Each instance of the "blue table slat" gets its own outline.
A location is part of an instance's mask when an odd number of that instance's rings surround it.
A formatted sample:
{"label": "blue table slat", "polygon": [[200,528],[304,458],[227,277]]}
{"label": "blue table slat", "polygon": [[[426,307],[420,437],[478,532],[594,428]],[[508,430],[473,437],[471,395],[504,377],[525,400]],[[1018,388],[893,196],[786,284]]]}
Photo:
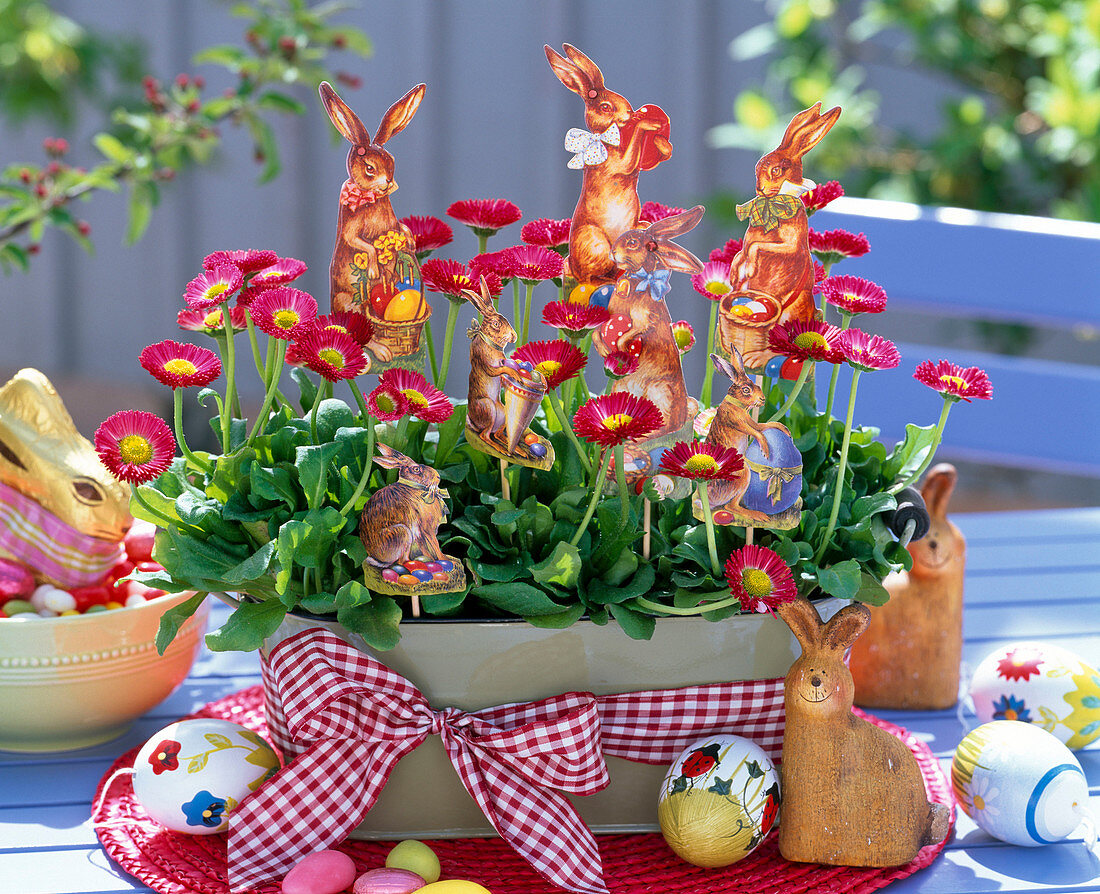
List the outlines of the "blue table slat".
{"label": "blue table slat", "polygon": [[[90,801],[100,778],[118,755],[142,743],[164,725],[210,701],[259,681],[259,667],[256,654],[204,654],[179,690],[135,724],[124,737],[96,748],[46,755],[0,753],[0,894],[117,894],[148,891],[115,867],[99,847],[89,820]],[[992,651],[1014,641],[1034,639],[1057,643],[1096,665],[1100,659],[1100,508],[1020,513],[983,513],[955,517],[969,542],[964,629],[964,660],[971,668]],[[955,834],[933,866],[889,887],[899,894],[969,894],[1030,891],[1100,893],[1100,861],[1089,856],[1078,839],[1036,849],[1012,847],[989,837],[960,812]],[[928,744],[946,770],[957,742],[977,724],[972,714],[949,712],[876,711],[878,715],[910,730]],[[1090,804],[1100,816],[1100,745],[1099,741],[1077,753],[1090,784]],[[212,610],[212,626],[223,622],[229,610],[219,604]]]}

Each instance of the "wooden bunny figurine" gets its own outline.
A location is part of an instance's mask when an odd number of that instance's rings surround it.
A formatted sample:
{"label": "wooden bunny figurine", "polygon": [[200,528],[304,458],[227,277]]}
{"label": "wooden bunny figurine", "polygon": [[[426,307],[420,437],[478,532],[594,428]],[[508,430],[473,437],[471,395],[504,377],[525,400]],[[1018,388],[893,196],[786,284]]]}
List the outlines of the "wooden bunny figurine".
{"label": "wooden bunny figurine", "polygon": [[873,608],[869,628],[852,648],[849,665],[856,684],[856,702],[862,706],[907,709],[944,709],[956,704],[959,689],[962,642],[963,589],[966,543],[964,537],[946,515],[947,505],[958,478],[954,466],[945,463],[934,466],[926,475],[921,491],[931,518],[931,528],[926,536],[909,544],[908,549],[913,558],[912,571],[890,574],[883,583],[891,594],[887,604]]}
{"label": "wooden bunny figurine", "polygon": [[[738,306],[754,296],[770,301],[777,314],[767,327],[792,321],[809,321],[815,317],[813,260],[808,246],[808,219],[800,196],[815,185],[803,177],[802,157],[824,137],[839,118],[841,110],[838,106],[823,114],[818,103],[793,118],[777,148],[760,159],[756,166],[756,198],[736,208],[739,219],[749,219],[741,251],[731,260],[730,273],[731,294],[721,304],[724,336],[749,323],[736,312],[746,309]],[[766,347],[766,330],[755,329],[756,341],[741,344],[743,359],[749,369],[760,370],[775,354]],[[728,351],[728,339],[723,337],[723,347]]]}
{"label": "wooden bunny figurine", "polygon": [[399,470],[398,482],[384,486],[372,494],[360,515],[359,535],[368,553],[364,568],[367,588],[380,592],[398,595],[451,592],[465,588],[465,574],[461,562],[442,553],[437,537],[438,526],[445,520],[447,491],[440,487],[440,475],[435,469],[415,462],[407,456],[383,444],[378,444],[374,462],[383,468]]}
{"label": "wooden bunny figurine", "polygon": [[605,87],[602,73],[596,64],[577,48],[564,43],[564,57],[545,45],[546,57],[555,74],[564,85],[584,100],[587,131],[577,128],[570,130],[566,138],[566,148],[576,153],[569,166],[583,168],[581,194],[573,215],[566,272],[578,282],[597,285],[614,281],[619,273],[611,250],[618,237],[639,224],[640,203],[637,192],[639,171],[651,169],[672,155],[667,116],[658,107],[650,105],[635,111],[627,99]]}
{"label": "wooden bunny figurine", "polygon": [[664,435],[680,432],[694,415],[694,402],[689,403],[679,352],[672,330],[672,322],[666,299],[671,271],[693,274],[701,272],[703,263],[690,252],[673,242],[673,237],[689,232],[702,218],[705,209],[701,205],[643,228],[630,228],[615,240],[612,252],[614,263],[623,270],[607,306],[611,317],[594,336],[594,343],[602,357],[618,351],[638,358],[637,370],[612,383],[611,392],[624,391],[650,399],[662,413],[664,423],[646,442],[658,442]]}
{"label": "wooden bunny figurine", "polygon": [[496,309],[483,278],[480,293],[465,289],[461,294],[481,313],[481,320],[474,320],[467,332],[470,339],[470,369],[466,426],[468,444],[473,448],[509,462],[541,469],[552,468],[555,456],[551,442],[530,431],[529,427],[547,390],[545,380],[538,371],[517,363],[505,354],[507,347],[518,339],[512,324]]}
{"label": "wooden bunny figurine", "polygon": [[[708,498],[715,521],[720,524],[750,525],[775,529],[787,529],[797,526],[801,512],[801,457],[786,426],[776,422],[761,422],[754,418],[753,411],[763,406],[765,399],[762,389],[746,371],[737,349],[733,347],[730,361],[711,353],[710,358],[715,367],[730,378],[731,384],[711,423],[706,439],[708,443],[737,450],[745,460],[744,468],[735,480],[707,482]],[[703,519],[701,500],[693,505],[695,517]]]}
{"label": "wooden bunny figurine", "polygon": [[38,582],[68,588],[99,584],[108,570],[122,558],[121,541],[134,521],[129,511],[129,490],[105,469],[92,444],[79,433],[56,390],[42,372],[24,368],[0,389],[0,560],[28,567]]}
{"label": "wooden bunny figurine", "polygon": [[[420,352],[420,332],[431,311],[424,299],[412,232],[397,219],[389,198],[398,187],[394,177],[395,163],[385,144],[410,123],[425,94],[426,84],[417,85],[387,110],[373,139],[359,118],[325,81],[318,90],[333,125],[352,144],[347,158],[348,178],[341,189],[337,234],[330,270],[332,311],[353,311],[370,317],[376,331],[367,348],[382,365],[396,357],[408,357]],[[374,363],[371,372],[381,372],[385,366]]]}
{"label": "wooden bunny figurine", "polygon": [[844,661],[844,652],[867,626],[870,611],[860,603],[844,607],[825,625],[809,601],[801,597],[776,609],[800,642],[803,651],[785,678],[786,723],[781,764],[782,815],[778,843],[785,860],[836,865],[887,867],[911,861],[923,846],[944,840],[949,831],[951,813],[946,805],[929,803],[920,769],[911,751],[898,738],[851,713],[855,687]]}

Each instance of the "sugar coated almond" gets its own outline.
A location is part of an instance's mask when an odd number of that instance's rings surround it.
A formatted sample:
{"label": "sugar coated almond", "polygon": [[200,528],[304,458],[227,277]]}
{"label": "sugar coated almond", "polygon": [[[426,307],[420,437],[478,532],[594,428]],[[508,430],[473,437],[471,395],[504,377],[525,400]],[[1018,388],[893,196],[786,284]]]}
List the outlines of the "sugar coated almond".
{"label": "sugar coated almond", "polygon": [[356,868],[352,859],[344,853],[333,850],[321,850],[310,854],[298,861],[282,881],[281,894],[337,894],[352,886],[356,877]]}
{"label": "sugar coated almond", "polygon": [[422,889],[426,884],[423,878],[416,873],[409,870],[390,868],[377,868],[369,871],[359,876],[354,883],[353,894],[411,894]]}

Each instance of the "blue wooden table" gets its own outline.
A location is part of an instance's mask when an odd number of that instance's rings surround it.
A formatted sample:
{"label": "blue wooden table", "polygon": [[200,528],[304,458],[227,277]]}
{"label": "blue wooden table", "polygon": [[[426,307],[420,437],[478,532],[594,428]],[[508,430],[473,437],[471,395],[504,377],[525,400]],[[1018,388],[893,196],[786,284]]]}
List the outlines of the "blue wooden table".
{"label": "blue wooden table", "polygon": [[[255,654],[203,654],[179,691],[139,721],[125,737],[102,746],[57,755],[31,756],[0,752],[0,894],[92,894],[147,890],[116,868],[101,849],[89,821],[90,803],[96,784],[116,757],[141,743],[161,727],[212,700],[258,682],[258,663]],[[1094,665],[1100,664],[1100,509],[954,516],[969,541],[966,594],[964,659],[973,666],[999,645],[1022,639],[1049,641],[1070,649]],[[1100,892],[1100,861],[1089,855],[1078,838],[1043,848],[1017,848],[992,840],[961,813],[953,839],[933,866],[888,888],[898,894],[961,894],[998,891]],[[966,731],[953,712],[878,712],[879,715],[919,733],[948,768],[953,750]],[[1078,753],[1089,781],[1093,811],[1100,815],[1100,742]]]}

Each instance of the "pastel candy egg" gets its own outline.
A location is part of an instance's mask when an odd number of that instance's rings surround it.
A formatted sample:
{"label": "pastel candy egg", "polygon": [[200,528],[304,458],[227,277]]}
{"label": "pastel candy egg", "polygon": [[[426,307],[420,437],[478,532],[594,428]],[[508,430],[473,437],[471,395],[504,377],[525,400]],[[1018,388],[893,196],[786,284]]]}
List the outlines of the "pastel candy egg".
{"label": "pastel candy egg", "polygon": [[527,448],[529,452],[533,457],[540,458],[547,456],[547,448],[541,443],[531,443]]}
{"label": "pastel candy egg", "polygon": [[398,583],[404,586],[416,586],[421,582],[419,578],[412,574],[401,574],[398,579]]}
{"label": "pastel candy egg", "polygon": [[381,575],[385,581],[393,583],[398,581],[400,575],[393,568],[387,568],[382,570]]}
{"label": "pastel candy egg", "polygon": [[1015,720],[1042,725],[1072,750],[1077,750],[1100,737],[1100,673],[1071,651],[1059,646],[1037,642],[1017,642],[998,649],[981,661],[974,671],[969,690],[978,720],[983,723],[995,720]]}
{"label": "pastel candy egg", "polygon": [[426,565],[426,563],[418,560],[411,560],[405,563],[405,567],[409,572],[413,572],[417,570],[422,570]]}
{"label": "pastel candy egg", "polygon": [[658,818],[662,833],[671,849],[685,861],[700,867],[720,867],[729,865],[747,856],[764,840],[774,823],[778,812],[780,787],[776,770],[766,753],[753,742],[736,736],[723,734],[705,737],[688,746],[672,764],[661,786],[658,799]]}
{"label": "pastel candy egg", "polygon": [[298,861],[282,881],[281,894],[338,894],[352,885],[356,878],[356,867],[354,861],[344,853],[333,850],[322,850],[310,854]]}
{"label": "pastel candy egg", "polygon": [[400,842],[393,847],[387,855],[385,863],[387,868],[408,870],[415,873],[427,882],[435,882],[440,878],[441,870],[438,858],[434,852],[427,844],[415,839],[408,839]]}
{"label": "pastel candy egg", "polygon": [[953,756],[951,774],[954,791],[962,809],[981,828],[992,836],[1008,843],[1025,846],[1038,846],[1062,840],[1072,833],[1083,818],[1077,810],[1087,804],[1089,796],[1087,781],[1078,760],[1058,739],[1037,726],[1013,721],[993,721],[975,729],[961,741]]}
{"label": "pastel candy egg", "polygon": [[434,574],[434,573],[442,571],[442,567],[438,561],[434,561],[426,564],[424,569]]}
{"label": "pastel candy egg", "polygon": [[59,589],[54,589],[47,593],[43,598],[43,607],[51,611],[59,614],[63,612],[75,609],[77,606],[77,602],[70,592]]}
{"label": "pastel candy egg", "polygon": [[417,569],[412,572],[412,576],[416,578],[418,581],[425,582],[432,580],[433,574],[425,569]]}
{"label": "pastel candy egg", "polygon": [[446,559],[438,560],[438,564],[440,565],[441,570],[448,572],[454,568],[454,563]]}
{"label": "pastel candy egg", "polygon": [[34,578],[29,569],[21,564],[10,560],[0,559],[0,603],[13,598],[22,598],[31,594],[35,590]]}
{"label": "pastel candy egg", "polygon": [[59,589],[50,584],[43,584],[34,589],[29,598],[29,601],[36,610],[41,610],[47,607],[46,600],[48,596]]}
{"label": "pastel candy egg", "polygon": [[4,609],[7,615],[11,617],[21,614],[25,614],[29,613],[34,614],[38,613],[35,607],[30,601],[19,599],[11,599],[4,604]]}
{"label": "pastel candy egg", "polygon": [[426,885],[423,878],[414,872],[405,869],[380,868],[369,871],[359,876],[355,881],[352,894],[411,894],[420,890]]}
{"label": "pastel candy egg", "polygon": [[270,746],[257,734],[240,725],[219,719],[203,718],[175,722],[152,736],[140,750],[134,762],[133,790],[136,798],[149,818],[172,831],[204,835],[223,831],[228,823],[228,816],[241,800],[259,788],[279,767],[278,758]]}
{"label": "pastel candy egg", "polygon": [[539,436],[533,432],[528,432],[524,437],[524,443],[528,445],[539,442]]}
{"label": "pastel candy egg", "polygon": [[156,531],[156,527],[149,523],[141,520],[135,520],[131,528],[124,538],[123,543],[127,557],[134,562],[151,561]]}
{"label": "pastel candy egg", "polygon": [[432,580],[437,581],[444,581],[444,582],[449,580],[449,573],[441,571],[436,572],[432,573]]}
{"label": "pastel candy egg", "polygon": [[406,567],[402,565],[394,565],[390,568],[399,575],[407,574],[408,572]]}
{"label": "pastel candy egg", "polygon": [[471,881],[451,879],[437,882],[427,885],[419,890],[417,894],[463,894],[493,894],[486,887]]}

